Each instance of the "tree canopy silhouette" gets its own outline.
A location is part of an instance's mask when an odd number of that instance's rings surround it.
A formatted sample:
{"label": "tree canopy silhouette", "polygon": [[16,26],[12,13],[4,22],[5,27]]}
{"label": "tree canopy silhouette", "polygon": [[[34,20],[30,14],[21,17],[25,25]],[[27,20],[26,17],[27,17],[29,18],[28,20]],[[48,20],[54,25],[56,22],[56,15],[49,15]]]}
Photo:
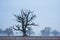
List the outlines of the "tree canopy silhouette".
{"label": "tree canopy silhouette", "polygon": [[13,30],[11,28],[7,28],[3,31],[5,32],[9,35],[7,36],[13,35]]}
{"label": "tree canopy silhouette", "polygon": [[53,30],[52,33],[54,36],[58,36],[60,34],[57,30]]}
{"label": "tree canopy silhouette", "polygon": [[38,26],[34,23],[33,22],[32,20],[37,16],[32,14],[34,12],[30,10],[21,10],[20,14],[21,13],[22,14],[17,15],[13,15],[16,17],[17,21],[18,23],[19,21],[19,24],[15,26],[18,28],[13,27],[13,29],[18,30],[23,32],[23,36],[27,36],[26,32],[27,32],[28,29],[29,31],[28,27],[34,26]]}
{"label": "tree canopy silhouette", "polygon": [[44,27],[46,28],[41,30],[41,35],[44,36],[49,36],[50,34],[50,32],[51,28],[49,27]]}

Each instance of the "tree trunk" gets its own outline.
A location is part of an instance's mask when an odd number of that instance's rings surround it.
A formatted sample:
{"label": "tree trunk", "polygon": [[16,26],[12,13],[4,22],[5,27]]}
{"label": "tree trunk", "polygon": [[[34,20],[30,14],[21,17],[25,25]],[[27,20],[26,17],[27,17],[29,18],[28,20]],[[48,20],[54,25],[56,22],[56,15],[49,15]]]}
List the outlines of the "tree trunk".
{"label": "tree trunk", "polygon": [[23,36],[27,36],[26,31],[25,29],[23,32]]}

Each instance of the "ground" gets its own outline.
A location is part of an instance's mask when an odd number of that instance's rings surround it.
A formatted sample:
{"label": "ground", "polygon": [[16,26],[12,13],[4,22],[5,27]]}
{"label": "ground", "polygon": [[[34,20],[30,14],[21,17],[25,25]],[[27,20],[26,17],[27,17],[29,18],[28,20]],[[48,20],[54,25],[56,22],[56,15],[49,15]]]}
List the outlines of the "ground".
{"label": "ground", "polygon": [[34,36],[29,37],[17,36],[0,36],[0,40],[60,40],[60,37],[46,37]]}

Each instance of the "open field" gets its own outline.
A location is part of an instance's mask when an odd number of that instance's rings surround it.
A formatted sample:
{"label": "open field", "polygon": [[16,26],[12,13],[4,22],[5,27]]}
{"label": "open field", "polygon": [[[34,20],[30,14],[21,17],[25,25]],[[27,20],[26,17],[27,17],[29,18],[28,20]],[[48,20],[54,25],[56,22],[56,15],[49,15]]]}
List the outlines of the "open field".
{"label": "open field", "polygon": [[45,37],[33,36],[29,37],[17,36],[0,36],[0,40],[60,40],[60,37]]}

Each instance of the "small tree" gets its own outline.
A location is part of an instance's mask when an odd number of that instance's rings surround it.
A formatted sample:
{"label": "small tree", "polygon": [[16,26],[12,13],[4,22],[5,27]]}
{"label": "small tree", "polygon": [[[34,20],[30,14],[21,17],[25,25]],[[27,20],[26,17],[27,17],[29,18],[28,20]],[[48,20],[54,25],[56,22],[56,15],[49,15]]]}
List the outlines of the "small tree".
{"label": "small tree", "polygon": [[6,28],[6,30],[4,32],[8,34],[8,36],[13,35],[13,30],[10,28]]}
{"label": "small tree", "polygon": [[53,30],[52,33],[54,36],[58,36],[59,34],[60,33],[56,30]]}
{"label": "small tree", "polygon": [[36,24],[32,22],[33,18],[35,18],[37,16],[32,14],[33,12],[34,11],[26,10],[21,10],[21,14],[19,15],[13,15],[16,17],[17,21],[18,23],[19,21],[19,25],[15,26],[18,28],[14,28],[13,26],[13,29],[18,30],[22,32],[23,32],[23,36],[27,36],[26,31],[27,33],[28,28],[26,27],[33,26],[31,25],[38,26]]}
{"label": "small tree", "polygon": [[41,35],[44,36],[49,36],[50,34],[50,32],[51,28],[49,27],[45,27],[45,29],[41,30]]}
{"label": "small tree", "polygon": [[45,27],[46,36],[49,36],[50,34],[50,32],[51,28],[49,27]]}
{"label": "small tree", "polygon": [[43,30],[45,29],[41,30],[41,36],[45,36],[46,34],[45,35],[45,30]]}

